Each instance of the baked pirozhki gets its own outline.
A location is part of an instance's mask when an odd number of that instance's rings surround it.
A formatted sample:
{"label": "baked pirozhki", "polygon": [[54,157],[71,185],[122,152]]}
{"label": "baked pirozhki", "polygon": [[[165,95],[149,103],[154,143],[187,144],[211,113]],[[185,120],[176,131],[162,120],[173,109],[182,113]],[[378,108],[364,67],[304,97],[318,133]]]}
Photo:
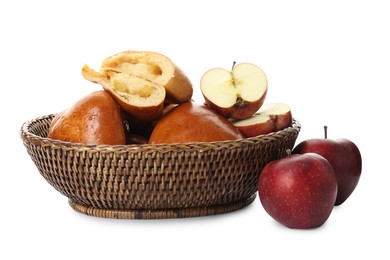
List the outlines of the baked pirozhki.
{"label": "baked pirozhki", "polygon": [[238,129],[228,120],[224,117],[208,107],[191,102],[185,102],[172,109],[159,119],[154,128],[149,139],[149,144],[176,143],[199,142],[208,142],[230,140],[243,139],[244,137]]}
{"label": "baked pirozhki", "polygon": [[48,138],[69,142],[76,143],[99,145],[125,145],[126,141],[125,130],[124,130],[120,107],[110,94],[104,90],[100,90],[87,95],[79,100],[71,107],[57,114],[52,121],[48,131]]}
{"label": "baked pirozhki", "polygon": [[101,65],[101,71],[109,75],[116,74],[127,74],[144,78],[155,83],[155,84],[162,85],[166,90],[166,103],[182,103],[191,100],[193,90],[191,82],[181,69],[165,55],[156,52],[146,51],[125,51],[116,54],[104,60]]}
{"label": "baked pirozhki", "polygon": [[[192,84],[188,78],[179,67],[174,64],[169,58],[159,53],[147,51],[125,51],[116,54],[104,60],[101,65],[99,73],[85,65],[82,70],[82,75],[88,80],[101,84],[107,90],[114,94],[118,92],[114,82],[119,79],[124,84],[120,84],[120,89],[126,88],[130,89],[134,88],[126,83],[134,83],[129,80],[123,81],[122,78],[137,78],[151,82],[151,85],[146,87],[145,94],[153,93],[159,98],[153,97],[151,103],[155,105],[161,100],[163,92],[157,86],[164,87],[165,94],[163,103],[170,103],[179,104],[191,100],[193,92]],[[131,107],[135,106],[131,102],[123,98],[117,98],[127,112],[135,116],[131,109],[126,108],[125,104],[130,102]],[[145,95],[142,88],[137,88],[140,93]],[[140,98],[147,100],[149,96]],[[160,114],[156,113],[156,119]],[[158,112],[162,113],[159,109]]]}
{"label": "baked pirozhki", "polygon": [[119,73],[113,73],[97,72],[86,65],[82,69],[82,74],[86,79],[99,84],[114,97],[124,110],[132,116],[146,121],[150,121],[159,118],[163,111],[166,92],[164,87],[143,78],[134,76],[129,74]]}

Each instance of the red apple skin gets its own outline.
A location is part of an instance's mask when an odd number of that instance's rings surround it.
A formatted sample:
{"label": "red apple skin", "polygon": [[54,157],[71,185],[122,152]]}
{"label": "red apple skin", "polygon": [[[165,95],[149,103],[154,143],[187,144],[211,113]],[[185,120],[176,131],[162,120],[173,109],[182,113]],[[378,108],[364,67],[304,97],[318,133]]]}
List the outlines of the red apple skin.
{"label": "red apple skin", "polygon": [[249,117],[255,114],[263,104],[265,100],[265,98],[267,94],[267,90],[266,90],[261,98],[257,100],[252,102],[244,101],[241,99],[237,99],[237,101],[233,106],[225,108],[219,106],[210,101],[207,97],[203,95],[205,100],[206,105],[212,109],[216,112],[228,119],[230,118],[239,120],[240,119],[244,119]]}
{"label": "red apple skin", "polygon": [[[287,112],[282,114],[269,114],[265,113],[262,115],[269,117],[269,119],[265,121],[256,123],[251,125],[236,125],[236,126],[241,132],[245,137],[252,137],[264,134],[270,134],[268,133],[279,131],[284,129],[292,125],[292,115],[291,110]],[[254,116],[259,116],[256,112]]]}
{"label": "red apple skin", "polygon": [[359,150],[355,143],[347,139],[338,139],[334,140],[328,139],[309,139],[300,143],[294,148],[292,153],[297,154],[316,153],[327,159],[333,168],[336,176],[338,187],[338,192],[335,204],[336,206],[342,204],[352,193],[355,189],[360,179],[362,168],[362,158]]}
{"label": "red apple skin", "polygon": [[291,111],[290,111],[285,114],[279,115],[271,115],[272,120],[275,122],[276,127],[276,131],[282,130],[292,125],[292,115]]}
{"label": "red apple skin", "polygon": [[277,131],[276,130],[276,126],[274,122],[270,117],[266,122],[259,123],[257,124],[242,126],[236,126],[245,137],[252,137],[264,134],[266,134]]}
{"label": "red apple skin", "polygon": [[334,207],[337,193],[337,184],[333,169],[327,160],[318,154],[310,153],[302,155],[292,155],[278,160],[272,161],[264,167],[259,177],[258,190],[260,201],[267,213],[277,221],[285,226],[295,229],[307,229],[319,227],[325,223],[329,217]]}

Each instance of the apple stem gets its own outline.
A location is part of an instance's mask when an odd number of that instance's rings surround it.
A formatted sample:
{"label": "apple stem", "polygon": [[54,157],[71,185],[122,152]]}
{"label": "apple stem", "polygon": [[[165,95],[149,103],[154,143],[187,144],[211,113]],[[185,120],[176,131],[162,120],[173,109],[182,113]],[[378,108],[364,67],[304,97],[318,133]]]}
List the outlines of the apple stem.
{"label": "apple stem", "polygon": [[235,79],[233,74],[233,70],[236,64],[236,61],[233,61],[232,70],[231,68],[232,82],[232,83],[235,88],[236,84]]}
{"label": "apple stem", "polygon": [[327,128],[328,128],[325,124],[324,129],[324,134],[326,140],[327,138]]}
{"label": "apple stem", "polygon": [[286,152],[289,158],[291,157],[291,153],[292,153],[291,149],[287,149]]}
{"label": "apple stem", "polygon": [[236,61],[233,61],[233,63],[231,71],[233,71],[234,68],[236,64]]}

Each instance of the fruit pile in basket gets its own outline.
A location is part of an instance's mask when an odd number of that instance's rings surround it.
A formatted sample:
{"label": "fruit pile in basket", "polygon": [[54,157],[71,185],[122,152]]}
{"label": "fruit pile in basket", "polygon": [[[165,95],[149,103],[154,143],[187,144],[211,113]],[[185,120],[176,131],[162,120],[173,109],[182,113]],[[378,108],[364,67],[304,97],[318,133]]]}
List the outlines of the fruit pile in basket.
{"label": "fruit pile in basket", "polygon": [[[57,114],[51,123],[48,133],[49,138],[68,142],[101,145],[131,145],[221,141],[247,138],[275,132],[291,126],[293,120],[290,108],[287,104],[279,103],[266,104],[265,100],[268,88],[268,82],[265,73],[256,65],[249,63],[234,64],[231,69],[216,68],[206,71],[200,81],[200,88],[205,100],[201,105],[192,100],[193,86],[183,71],[168,58],[156,52],[136,51],[126,51],[114,55],[104,60],[98,72],[85,65],[82,69],[83,78],[100,85],[103,89],[94,92],[79,100],[71,107]],[[260,174],[258,186],[260,200],[266,211],[276,220],[289,228],[311,228],[321,226],[328,218],[334,206],[342,204],[354,190],[359,180],[362,164],[360,152],[354,143],[345,139],[333,141],[325,138],[306,140],[294,148],[292,152],[286,152],[286,158],[272,161],[265,166]]]}

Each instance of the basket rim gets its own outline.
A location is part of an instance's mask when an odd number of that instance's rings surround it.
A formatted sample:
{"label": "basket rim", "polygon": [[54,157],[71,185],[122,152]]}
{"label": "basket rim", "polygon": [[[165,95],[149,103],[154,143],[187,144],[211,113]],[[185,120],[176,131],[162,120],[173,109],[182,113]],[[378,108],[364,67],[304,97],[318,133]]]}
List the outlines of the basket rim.
{"label": "basket rim", "polygon": [[43,116],[37,117],[33,119],[25,121],[20,128],[20,136],[23,141],[41,145],[42,146],[50,146],[62,149],[76,149],[100,151],[126,151],[133,150],[131,151],[154,150],[163,150],[168,147],[171,149],[207,149],[207,147],[217,148],[224,145],[240,146],[245,143],[251,143],[259,141],[274,140],[276,136],[292,133],[297,135],[301,129],[301,123],[295,118],[294,118],[291,126],[278,131],[252,137],[241,139],[219,141],[207,142],[194,142],[178,143],[146,144],[108,145],[98,145],[68,142],[64,141],[51,139],[47,137],[42,137],[35,134],[30,131],[30,126],[35,123],[40,121],[54,118],[56,114],[49,114]]}

